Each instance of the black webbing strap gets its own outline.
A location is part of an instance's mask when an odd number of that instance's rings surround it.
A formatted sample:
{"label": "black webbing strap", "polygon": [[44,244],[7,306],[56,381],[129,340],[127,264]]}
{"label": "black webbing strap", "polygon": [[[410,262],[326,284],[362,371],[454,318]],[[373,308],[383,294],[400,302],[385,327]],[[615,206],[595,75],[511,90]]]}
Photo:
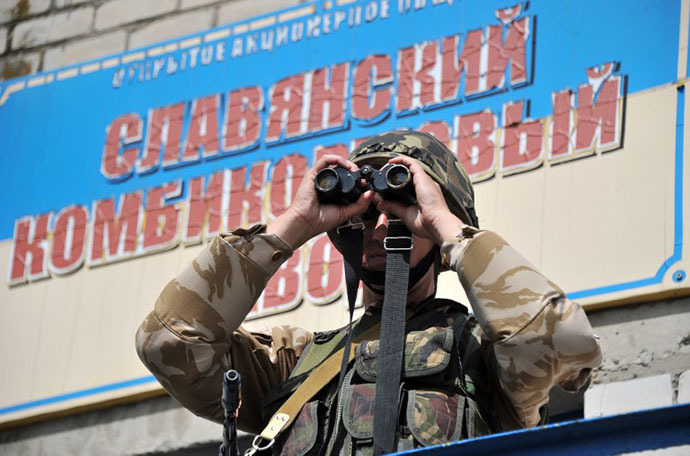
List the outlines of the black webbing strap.
{"label": "black webbing strap", "polygon": [[363,245],[363,225],[349,225],[339,228],[341,253],[343,254],[347,296],[348,298],[349,321],[344,348],[345,349],[338,381],[338,390],[340,389],[346,372],[349,358],[352,339],[352,323],[355,303],[358,290],[362,266]]}
{"label": "black webbing strap", "polygon": [[387,251],[385,287],[381,323],[379,354],[377,362],[376,390],[374,422],[374,455],[395,452],[397,423],[399,414],[399,389],[403,363],[405,336],[405,314],[408,286],[410,253],[412,249],[412,240],[410,232],[400,220],[389,220],[387,234],[384,245]]}

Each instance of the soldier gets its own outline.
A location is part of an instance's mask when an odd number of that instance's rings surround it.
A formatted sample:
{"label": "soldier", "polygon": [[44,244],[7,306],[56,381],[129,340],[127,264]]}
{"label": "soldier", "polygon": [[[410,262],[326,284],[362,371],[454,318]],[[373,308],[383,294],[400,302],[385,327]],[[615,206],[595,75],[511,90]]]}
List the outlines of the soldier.
{"label": "soldier", "polygon": [[[567,391],[576,391],[588,382],[592,369],[600,364],[601,352],[583,310],[494,232],[478,230],[472,186],[463,168],[447,147],[427,133],[396,131],[375,136],[357,147],[347,160],[334,156],[323,156],[305,176],[289,209],[270,224],[237,229],[210,242],[188,268],[166,286],[135,338],[139,356],[173,398],[198,415],[219,422],[224,418],[220,402],[223,371],[236,368],[243,377],[243,405],[238,418],[239,428],[263,435],[255,441],[257,448],[272,445],[274,452],[285,454],[376,454],[442,443],[494,432],[534,426],[543,420],[550,389],[557,384]],[[361,229],[361,263],[352,267],[363,283],[365,314],[353,324],[349,338],[347,329],[318,334],[290,326],[280,326],[261,333],[247,331],[240,326],[269,279],[292,252],[313,237],[326,231],[347,260],[352,251],[338,228],[354,220]],[[366,190],[353,204],[320,204],[314,186],[315,175],[323,167],[338,166],[354,171],[367,163],[377,169],[389,162],[409,167],[418,204],[406,205]],[[404,322],[390,323],[387,295],[395,294],[385,275],[387,219],[397,216],[412,233],[408,287],[402,291]],[[439,268],[455,270],[470,302],[474,315],[454,301],[434,298]],[[399,368],[388,368],[392,334],[400,332]],[[288,423],[274,439],[266,426],[271,418]],[[321,378],[328,360],[336,359],[321,385],[314,379]],[[337,362],[348,353],[352,337],[354,361]],[[301,394],[308,382],[316,385],[314,394]],[[288,398],[298,406],[292,413],[284,412]],[[389,405],[375,399],[383,394],[394,398]],[[391,377],[393,386],[382,386]]]}

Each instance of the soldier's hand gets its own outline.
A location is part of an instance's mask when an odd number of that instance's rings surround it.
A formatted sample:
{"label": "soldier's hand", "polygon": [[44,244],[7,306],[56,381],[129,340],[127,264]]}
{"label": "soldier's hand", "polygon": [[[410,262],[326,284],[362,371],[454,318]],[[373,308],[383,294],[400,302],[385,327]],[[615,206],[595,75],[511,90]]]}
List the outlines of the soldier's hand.
{"label": "soldier's hand", "polygon": [[379,211],[393,215],[401,219],[412,233],[432,240],[439,245],[443,242],[454,238],[460,231],[465,224],[450,211],[443,196],[440,186],[426,174],[420,163],[416,159],[403,155],[390,159],[390,163],[397,163],[407,165],[412,175],[418,204],[408,206],[396,201],[382,199],[376,195],[375,202]]}
{"label": "soldier's hand", "polygon": [[342,224],[349,219],[366,211],[372,201],[372,191],[363,192],[356,202],[348,205],[320,204],[315,187],[314,180],[318,172],[325,167],[342,167],[352,171],[357,171],[358,167],[354,164],[341,157],[333,155],[325,155],[319,159],[311,169],[305,175],[296,193],[293,201],[287,211],[273,221],[267,228],[268,233],[277,234],[294,249],[299,247],[313,237],[336,227]]}

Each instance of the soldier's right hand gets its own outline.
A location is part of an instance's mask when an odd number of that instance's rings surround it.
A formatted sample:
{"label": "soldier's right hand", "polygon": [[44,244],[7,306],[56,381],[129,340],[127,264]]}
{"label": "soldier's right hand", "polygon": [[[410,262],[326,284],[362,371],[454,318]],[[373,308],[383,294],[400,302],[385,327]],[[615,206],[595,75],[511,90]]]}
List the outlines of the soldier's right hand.
{"label": "soldier's right hand", "polygon": [[339,156],[333,155],[323,155],[305,175],[295,195],[293,202],[287,210],[267,226],[267,233],[277,234],[294,249],[296,249],[313,237],[341,225],[349,219],[357,215],[364,213],[372,202],[373,192],[369,191],[362,193],[356,202],[348,205],[326,204],[320,204],[314,183],[318,171],[326,167],[343,167],[353,172],[359,170],[355,164]]}

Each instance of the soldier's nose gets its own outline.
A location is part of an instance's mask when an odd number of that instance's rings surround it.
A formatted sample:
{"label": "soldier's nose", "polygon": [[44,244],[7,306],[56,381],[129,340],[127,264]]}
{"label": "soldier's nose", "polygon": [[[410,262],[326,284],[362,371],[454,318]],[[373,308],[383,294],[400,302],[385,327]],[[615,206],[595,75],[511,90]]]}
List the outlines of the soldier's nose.
{"label": "soldier's nose", "polygon": [[387,231],[387,224],[388,218],[386,214],[380,213],[376,221],[373,238],[383,243],[383,239],[386,237]]}
{"label": "soldier's nose", "polygon": [[376,225],[376,229],[377,229],[381,226],[387,227],[387,223],[388,219],[387,215],[383,213],[380,213],[377,219]]}

